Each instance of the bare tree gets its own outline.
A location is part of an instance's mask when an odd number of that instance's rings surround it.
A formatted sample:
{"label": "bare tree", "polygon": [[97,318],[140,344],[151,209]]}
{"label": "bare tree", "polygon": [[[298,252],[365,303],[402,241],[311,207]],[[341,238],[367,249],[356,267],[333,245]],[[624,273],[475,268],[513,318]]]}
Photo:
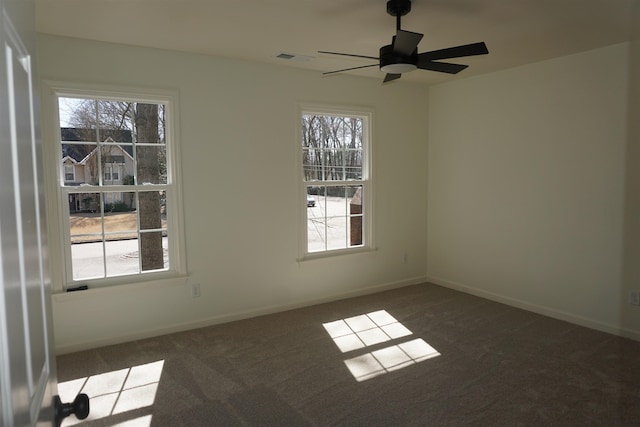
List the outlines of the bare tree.
{"label": "bare tree", "polygon": [[326,181],[362,179],[362,119],[355,117],[347,117],[309,114],[302,116],[302,133],[304,177],[306,181]]}
{"label": "bare tree", "polygon": [[[135,110],[135,116],[136,140],[145,143],[159,143],[158,120],[158,104],[145,104],[137,103]],[[164,268],[164,263],[161,230],[141,234],[140,246],[142,257],[142,271]],[[161,229],[161,206],[160,193],[156,191],[139,192],[140,230]],[[160,176],[160,164],[158,160],[158,148],[145,146],[144,151],[139,150],[136,158],[138,178],[139,182],[146,182],[157,183]],[[145,155],[140,155],[143,151]]]}

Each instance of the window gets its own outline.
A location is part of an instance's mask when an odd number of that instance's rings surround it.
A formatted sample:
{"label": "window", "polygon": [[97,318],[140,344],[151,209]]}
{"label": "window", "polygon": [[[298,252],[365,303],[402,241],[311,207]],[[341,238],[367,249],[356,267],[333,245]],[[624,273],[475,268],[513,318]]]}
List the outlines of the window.
{"label": "window", "polygon": [[73,165],[64,165],[64,180],[67,181],[75,181],[75,169]]}
{"label": "window", "polygon": [[119,171],[119,167],[117,166],[105,166],[104,179],[106,181],[113,181],[111,182],[119,181],[120,177]]}
{"label": "window", "polygon": [[[124,93],[77,91],[66,88],[56,90],[59,121],[57,125],[58,146],[57,167],[64,178],[58,180],[59,210],[62,221],[62,243],[65,268],[64,272],[66,287],[88,284],[98,286],[184,274],[184,254],[179,221],[181,217],[177,179],[177,150],[174,139],[173,97],[148,95],[131,97]],[[74,162],[71,169],[65,162]]]}
{"label": "window", "polygon": [[331,108],[302,108],[301,115],[301,148],[302,184],[305,210],[304,219],[304,256],[359,248],[372,247],[371,218],[370,163],[369,159],[371,112],[344,111]]}

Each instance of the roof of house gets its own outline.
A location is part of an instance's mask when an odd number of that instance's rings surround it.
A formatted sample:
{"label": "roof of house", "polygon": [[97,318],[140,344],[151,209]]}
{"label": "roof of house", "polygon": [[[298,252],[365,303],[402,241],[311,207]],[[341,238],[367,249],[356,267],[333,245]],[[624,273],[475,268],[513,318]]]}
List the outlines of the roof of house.
{"label": "roof of house", "polygon": [[[96,136],[96,130],[88,128],[75,128],[61,127],[62,153],[63,159],[68,157],[76,163],[83,163],[95,149]],[[127,143],[132,143],[132,134],[130,130],[124,129],[100,129],[100,139],[103,141]],[[121,146],[129,156],[133,156],[133,149],[132,145]],[[64,141],[77,142],[86,142],[89,144],[65,144]]]}
{"label": "roof of house", "polygon": [[[78,141],[95,142],[96,138],[96,129],[86,128],[77,128],[63,127],[61,130],[61,137],[62,141]],[[110,137],[114,142],[131,143],[132,141],[132,132],[128,129],[100,129],[100,140],[105,141]]]}

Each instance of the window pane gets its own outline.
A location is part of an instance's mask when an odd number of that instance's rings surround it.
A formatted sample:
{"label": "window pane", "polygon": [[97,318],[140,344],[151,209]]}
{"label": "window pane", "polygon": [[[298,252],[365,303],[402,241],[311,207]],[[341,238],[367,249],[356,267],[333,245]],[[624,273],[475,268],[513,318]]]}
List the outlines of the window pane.
{"label": "window pane", "polygon": [[73,276],[73,280],[81,280],[104,277],[103,245],[101,241],[95,242],[76,244],[71,243],[71,252]]}
{"label": "window pane", "polygon": [[101,142],[122,143],[131,143],[132,139],[134,123],[135,118],[133,114],[132,103],[127,101],[105,100],[97,100],[97,108],[99,124],[98,123],[99,133],[99,139]]}
{"label": "window pane", "polygon": [[314,209],[308,210],[308,216],[312,217],[320,215],[324,216],[326,212],[326,186],[307,186],[307,206],[318,208]]}
{"label": "window pane", "polygon": [[160,230],[156,232],[141,233],[140,238],[141,238],[140,245],[142,257],[141,261],[142,271],[156,270],[165,268],[165,250],[163,244],[163,234]]}
{"label": "window pane", "polygon": [[307,187],[307,193],[306,204],[307,208],[313,208],[318,207],[318,198],[316,194],[314,194],[313,189],[312,187]]}
{"label": "window pane", "polygon": [[72,160],[76,163],[81,163],[97,146],[96,144],[80,143],[63,143],[62,146],[61,158],[64,160]]}
{"label": "window pane", "polygon": [[60,160],[63,166],[63,178],[65,186],[78,186],[84,184],[93,184],[98,182],[97,177],[97,163],[92,158],[92,152],[93,154],[98,146],[94,144],[62,144],[61,155]]}
{"label": "window pane", "polygon": [[166,195],[165,191],[142,191],[138,193],[139,205],[139,211],[140,229],[142,230],[161,229],[166,228]]}
{"label": "window pane", "polygon": [[105,255],[107,271],[107,276],[109,277],[127,274],[136,274],[140,272],[138,243],[138,239],[126,239],[122,240],[112,240],[105,242]]}
{"label": "window pane", "polygon": [[349,214],[354,215],[363,213],[362,209],[363,197],[363,190],[362,186],[351,186],[346,188],[346,196],[348,201],[349,209]]}
{"label": "window pane", "polygon": [[132,192],[104,192],[104,231],[108,236],[108,240],[137,238],[137,215],[135,211],[136,205],[136,193]]}
{"label": "window pane", "polygon": [[325,219],[323,218],[313,217],[315,218],[309,218],[307,222],[307,247],[308,252],[317,252],[326,250],[325,239],[326,241],[325,232]]}
{"label": "window pane", "polygon": [[164,127],[165,109],[163,104],[155,104],[135,103],[133,106],[135,117],[135,139],[137,143],[160,143],[164,142],[165,132]]}
{"label": "window pane", "polygon": [[90,99],[74,98],[59,98],[58,102],[61,137],[62,141],[78,141],[97,142],[96,131],[96,127],[95,101]]}
{"label": "window pane", "polygon": [[148,191],[139,193],[139,217],[141,230],[163,230],[143,233],[142,232],[141,236],[142,271],[161,269],[165,268],[164,258],[163,237],[163,233],[166,228],[166,195],[164,191]]}
{"label": "window pane", "polygon": [[329,217],[346,217],[348,213],[348,200],[345,196],[346,191],[345,187],[339,186],[334,187],[328,186],[330,187],[326,187],[326,215]]}
{"label": "window pane", "polygon": [[[99,213],[100,207],[100,193],[73,193],[68,195],[68,206],[70,214],[85,213]],[[71,234],[75,234],[73,231],[74,229],[72,224]],[[101,230],[97,231],[101,233]]]}
{"label": "window pane", "polygon": [[139,184],[167,184],[166,154],[166,146],[162,145],[145,145],[136,147],[137,175]]}
{"label": "window pane", "polygon": [[[74,280],[81,280],[89,278],[100,277],[104,276],[102,237],[102,221],[99,209],[100,197],[99,193],[69,194],[70,205],[69,222],[71,253],[71,261]],[[75,211],[71,209],[80,206],[85,205],[97,210],[99,212]]]}
{"label": "window pane", "polygon": [[303,149],[303,179],[306,181],[323,180],[322,167],[322,157],[321,150],[310,148],[312,149]]}
{"label": "window pane", "polygon": [[163,247],[163,253],[164,267],[167,269],[171,267],[171,263],[169,253],[168,246],[169,240],[168,236],[168,232],[165,230],[163,233],[162,243]]}
{"label": "window pane", "polygon": [[97,141],[97,131],[92,123],[91,127],[86,128],[68,127],[61,127],[60,133],[61,141],[66,142],[83,142],[95,144]]}
{"label": "window pane", "polygon": [[345,153],[345,180],[360,180],[363,178],[362,173],[362,165],[363,155],[362,150],[350,150]]}
{"label": "window pane", "polygon": [[327,250],[331,250],[342,249],[347,247],[347,222],[345,217],[341,217],[337,218],[327,218],[326,222],[327,234]]}
{"label": "window pane", "polygon": [[134,164],[132,155],[133,151],[133,146],[129,144],[110,144],[101,145],[100,151],[101,155],[101,163],[103,171],[103,185],[129,185],[133,184]]}
{"label": "window pane", "polygon": [[325,186],[319,187],[307,186],[307,231],[308,251],[313,252],[357,246],[363,246],[363,235],[362,226],[363,222],[362,207],[362,186]]}
{"label": "window pane", "polygon": [[329,150],[325,150],[323,158],[323,162],[325,167],[325,171],[324,180],[328,181],[333,180],[345,180],[345,173],[344,175],[345,168],[343,152],[342,150],[334,149]]}
{"label": "window pane", "polygon": [[347,196],[349,199],[349,245],[352,246],[361,246],[363,243],[363,219],[362,212],[363,200],[362,198],[363,190],[362,186],[347,187]]}

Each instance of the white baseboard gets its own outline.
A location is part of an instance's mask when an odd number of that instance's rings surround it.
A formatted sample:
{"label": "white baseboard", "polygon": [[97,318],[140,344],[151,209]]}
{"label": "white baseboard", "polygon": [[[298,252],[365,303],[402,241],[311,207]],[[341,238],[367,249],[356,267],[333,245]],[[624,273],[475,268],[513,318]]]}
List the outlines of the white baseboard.
{"label": "white baseboard", "polygon": [[288,304],[276,305],[214,316],[159,328],[139,331],[124,335],[105,337],[90,341],[60,346],[56,346],[56,354],[59,355],[138,340],[210,326],[296,309],[375,293],[427,282],[425,275],[385,284],[381,284],[315,299],[295,302]]}
{"label": "white baseboard", "polygon": [[640,331],[623,328],[618,325],[613,325],[570,313],[534,304],[521,300],[494,293],[431,276],[427,276],[427,281],[434,284],[473,295],[504,304],[575,324],[600,331],[635,340],[640,342]]}

